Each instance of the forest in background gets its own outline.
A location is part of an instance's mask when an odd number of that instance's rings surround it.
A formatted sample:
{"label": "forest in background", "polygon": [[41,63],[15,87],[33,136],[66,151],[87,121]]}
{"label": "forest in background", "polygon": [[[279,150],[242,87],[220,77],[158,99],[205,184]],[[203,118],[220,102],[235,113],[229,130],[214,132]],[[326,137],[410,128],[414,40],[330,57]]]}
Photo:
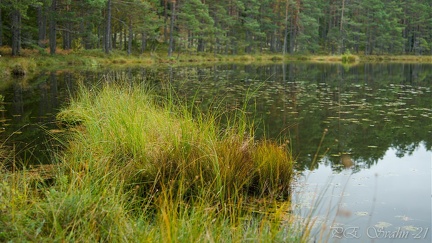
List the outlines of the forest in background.
{"label": "forest in background", "polygon": [[227,55],[267,53],[296,54],[338,54],[351,53],[368,55],[381,54],[432,55],[432,0],[231,0],[41,0],[0,0],[0,46],[11,46],[12,56],[20,55],[22,48],[36,49],[43,53],[55,54],[60,48],[64,50],[99,49],[109,53],[114,50],[125,50],[128,54],[137,53],[166,51],[169,57],[175,52],[186,53],[204,52]]}

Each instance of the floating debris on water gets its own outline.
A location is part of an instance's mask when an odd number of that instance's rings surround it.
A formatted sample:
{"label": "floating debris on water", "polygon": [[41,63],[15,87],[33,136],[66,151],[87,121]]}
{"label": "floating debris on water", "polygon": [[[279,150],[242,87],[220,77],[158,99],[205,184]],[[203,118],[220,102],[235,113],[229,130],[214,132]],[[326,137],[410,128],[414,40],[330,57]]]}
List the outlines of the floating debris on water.
{"label": "floating debris on water", "polygon": [[406,226],[404,226],[401,228],[407,231],[415,232],[419,230],[420,228],[410,225]]}
{"label": "floating debris on water", "polygon": [[375,228],[386,228],[392,226],[392,224],[387,222],[379,221],[381,222],[379,222],[373,226],[377,227]]}
{"label": "floating debris on water", "polygon": [[367,212],[355,212],[354,214],[357,216],[367,216],[370,214]]}
{"label": "floating debris on water", "polygon": [[399,216],[395,216],[395,218],[398,218],[402,220],[403,221],[409,221],[414,220],[409,217],[404,215],[397,215]]}

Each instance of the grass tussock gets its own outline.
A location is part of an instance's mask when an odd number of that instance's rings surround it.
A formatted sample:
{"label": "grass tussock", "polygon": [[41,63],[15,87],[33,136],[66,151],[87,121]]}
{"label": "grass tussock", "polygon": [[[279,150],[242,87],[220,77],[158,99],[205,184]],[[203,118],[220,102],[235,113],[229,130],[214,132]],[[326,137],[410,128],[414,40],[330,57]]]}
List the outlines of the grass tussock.
{"label": "grass tussock", "polygon": [[359,63],[361,59],[359,56],[348,53],[341,55],[331,55],[325,56],[319,55],[321,56],[317,56],[303,57],[306,58],[302,60],[308,60],[314,62],[334,63],[351,64],[355,64]]}
{"label": "grass tussock", "polygon": [[245,194],[250,194],[280,197],[286,196],[292,175],[292,159],[284,146],[268,141],[256,142],[253,138],[253,134],[243,116],[237,115],[222,131],[215,115],[198,113],[194,117],[188,106],[176,105],[173,101],[162,100],[153,96],[143,89],[137,88],[130,90],[113,85],[105,87],[95,94],[88,90],[83,90],[77,100],[71,102],[70,106],[57,116],[65,123],[78,122],[84,131],[76,134],[69,153],[76,162],[73,169],[85,173],[100,173],[105,176],[106,171],[122,170],[115,177],[128,185],[138,186],[143,193],[164,188],[177,188],[183,190],[184,197],[196,198],[205,195],[210,199],[220,198],[224,200]]}
{"label": "grass tussock", "polygon": [[0,76],[7,77],[13,76],[18,77],[27,75],[27,74],[35,72],[37,66],[33,59],[31,58],[18,57],[16,58],[6,58],[0,57],[0,66],[1,70],[0,72]]}
{"label": "grass tussock", "polygon": [[343,64],[347,64],[358,63],[359,61],[359,57],[355,55],[349,54],[351,53],[347,53],[342,55],[342,62]]}
{"label": "grass tussock", "polygon": [[83,89],[58,116],[59,121],[70,129],[64,152],[56,155],[59,164],[53,173],[54,182],[48,183],[42,178],[29,177],[29,169],[13,173],[2,170],[0,188],[0,241],[67,241],[90,242],[102,241],[117,242],[211,242],[229,241],[234,242],[254,241],[273,242],[293,242],[302,240],[301,232],[296,231],[288,212],[291,207],[288,197],[293,176],[293,161],[285,145],[266,140],[254,141],[253,132],[240,112],[223,125],[219,124],[219,115],[199,112],[170,98],[163,98],[153,95],[147,88],[107,85],[99,89]]}

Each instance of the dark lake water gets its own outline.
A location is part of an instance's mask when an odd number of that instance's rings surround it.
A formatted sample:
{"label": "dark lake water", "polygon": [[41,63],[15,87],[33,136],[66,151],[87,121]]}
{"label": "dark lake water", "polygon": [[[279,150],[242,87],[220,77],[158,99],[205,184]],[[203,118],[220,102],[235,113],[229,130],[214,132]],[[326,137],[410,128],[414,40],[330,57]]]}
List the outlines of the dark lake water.
{"label": "dark lake water", "polygon": [[245,108],[250,118],[254,120],[257,128],[257,138],[264,136],[288,141],[297,161],[296,168],[302,175],[297,183],[294,201],[299,215],[306,217],[311,211],[316,227],[314,233],[316,239],[327,238],[331,242],[392,242],[401,237],[407,242],[431,242],[431,213],[432,115],[432,65],[408,64],[362,64],[351,67],[333,64],[288,63],[269,65],[238,65],[232,64],[209,66],[173,67],[137,67],[112,70],[103,68],[84,71],[54,71],[40,73],[37,77],[11,80],[1,80],[0,88],[0,142],[25,163],[51,163],[50,151],[55,150],[59,143],[46,133],[60,134],[55,122],[55,115],[59,108],[65,105],[80,81],[90,85],[97,85],[107,80],[125,79],[125,85],[133,85],[139,82],[150,83],[156,90],[173,86],[177,96],[193,102],[204,109],[234,110],[240,108]]}

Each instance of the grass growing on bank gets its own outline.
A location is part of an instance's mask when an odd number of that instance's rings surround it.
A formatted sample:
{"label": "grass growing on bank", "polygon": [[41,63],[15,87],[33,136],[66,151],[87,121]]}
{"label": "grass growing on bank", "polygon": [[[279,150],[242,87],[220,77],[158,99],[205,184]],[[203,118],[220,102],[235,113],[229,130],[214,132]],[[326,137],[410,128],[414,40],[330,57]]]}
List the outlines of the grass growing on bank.
{"label": "grass growing on bank", "polygon": [[57,116],[60,122],[70,127],[70,135],[64,153],[57,155],[59,164],[54,174],[54,181],[51,186],[42,180],[30,179],[25,170],[18,173],[2,172],[0,188],[0,241],[50,241],[179,242],[241,242],[245,241],[286,242],[301,241],[302,235],[295,227],[288,212],[291,206],[288,198],[293,177],[293,160],[285,145],[268,140],[254,141],[253,131],[240,111],[223,126],[218,123],[219,115],[199,112],[170,98],[163,98],[142,87],[123,87],[113,84],[107,84],[99,89],[82,88],[78,96]]}
{"label": "grass growing on bank", "polygon": [[154,65],[191,65],[221,63],[240,63],[244,64],[253,63],[270,63],[293,62],[299,61],[304,62],[333,63],[341,63],[345,65],[355,65],[361,62],[375,62],[428,63],[432,63],[432,56],[388,55],[356,55],[349,53],[341,55],[330,55],[290,54],[284,55],[276,53],[266,53],[227,55],[216,54],[207,52],[201,53],[190,51],[175,53],[172,57],[168,57],[165,48],[160,48],[140,54],[134,53],[128,56],[125,51],[115,50],[108,54],[99,49],[85,50],[66,50],[58,49],[55,55],[49,55],[47,49],[38,50],[34,49],[22,49],[20,57],[11,57],[11,48],[3,45],[0,49],[0,77],[11,76],[22,76],[36,73],[42,70],[89,69],[93,69],[101,67],[147,66]]}

